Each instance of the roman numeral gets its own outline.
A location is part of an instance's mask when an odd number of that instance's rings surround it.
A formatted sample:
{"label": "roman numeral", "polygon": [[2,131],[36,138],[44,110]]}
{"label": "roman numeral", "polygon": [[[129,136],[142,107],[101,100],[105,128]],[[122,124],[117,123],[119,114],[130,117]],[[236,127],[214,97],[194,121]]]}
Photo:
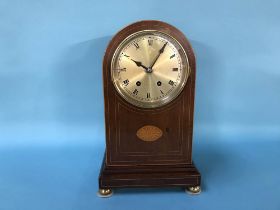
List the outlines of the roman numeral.
{"label": "roman numeral", "polygon": [[123,81],[123,84],[126,86],[128,86],[129,82],[129,80],[127,79]]}
{"label": "roman numeral", "polygon": [[173,68],[172,70],[174,71],[178,71],[178,68]]}
{"label": "roman numeral", "polygon": [[174,85],[174,81],[171,80],[167,83],[170,84],[172,87]]}
{"label": "roman numeral", "polygon": [[138,43],[135,42],[134,45],[136,48],[136,50],[140,48]]}
{"label": "roman numeral", "polygon": [[160,90],[161,94],[164,94],[162,90]]}
{"label": "roman numeral", "polygon": [[124,54],[125,57],[129,58],[131,56]]}
{"label": "roman numeral", "polygon": [[149,92],[148,94],[147,92],[147,98],[150,98],[151,97]]}
{"label": "roman numeral", "polygon": [[170,60],[171,59],[176,56],[175,55],[175,54],[174,54],[170,56]]}
{"label": "roman numeral", "polygon": [[120,68],[118,69],[113,69],[116,71],[126,71],[126,68]]}
{"label": "roman numeral", "polygon": [[133,92],[133,94],[137,95],[138,94],[138,90],[136,88]]}
{"label": "roman numeral", "polygon": [[153,45],[153,40],[148,39],[150,40],[148,40],[148,45],[151,46]]}

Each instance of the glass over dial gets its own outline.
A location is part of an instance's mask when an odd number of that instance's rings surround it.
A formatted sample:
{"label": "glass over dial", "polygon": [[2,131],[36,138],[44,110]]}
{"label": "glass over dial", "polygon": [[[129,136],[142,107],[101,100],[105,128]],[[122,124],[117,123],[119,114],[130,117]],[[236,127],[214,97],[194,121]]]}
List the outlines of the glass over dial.
{"label": "glass over dial", "polygon": [[170,102],[178,96],[182,90],[186,82],[189,75],[189,67],[187,55],[178,41],[174,38],[164,33],[156,31],[148,31],[144,30],[133,34],[128,37],[119,45],[114,54],[111,65],[111,74],[113,83],[117,90],[124,99],[135,106],[146,108],[160,107]]}

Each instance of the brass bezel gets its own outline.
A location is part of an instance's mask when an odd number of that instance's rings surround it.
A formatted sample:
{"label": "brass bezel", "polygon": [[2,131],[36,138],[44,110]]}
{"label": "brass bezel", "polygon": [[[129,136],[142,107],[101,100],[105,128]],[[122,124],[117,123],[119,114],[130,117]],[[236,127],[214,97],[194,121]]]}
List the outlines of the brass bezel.
{"label": "brass bezel", "polygon": [[[179,96],[183,89],[186,84],[190,74],[191,68],[190,70],[189,60],[187,55],[184,49],[178,40],[172,36],[164,32],[157,30],[141,30],[131,34],[127,37],[119,44],[114,53],[111,62],[111,70],[110,68],[111,75],[111,79],[119,95],[129,103],[137,107],[149,109],[150,108],[155,108],[164,106],[171,102]],[[168,37],[174,41],[179,46],[182,51],[178,51],[182,60],[183,69],[184,73],[182,77],[182,82],[177,86],[175,91],[163,98],[156,101],[150,100],[152,101],[141,101],[137,100],[129,95],[123,88],[121,88],[120,84],[114,80],[113,71],[113,65],[114,65],[116,61],[116,57],[120,54],[121,49],[132,39],[136,37],[140,34],[146,35],[150,33],[154,35],[155,33],[159,34],[163,34],[163,35]],[[186,63],[184,64],[183,62],[185,59]]]}

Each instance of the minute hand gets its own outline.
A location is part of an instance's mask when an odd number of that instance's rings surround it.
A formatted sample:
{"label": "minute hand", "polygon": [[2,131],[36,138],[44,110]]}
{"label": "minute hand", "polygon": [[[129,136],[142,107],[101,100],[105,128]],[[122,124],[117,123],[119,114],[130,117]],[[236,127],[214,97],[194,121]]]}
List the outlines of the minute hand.
{"label": "minute hand", "polygon": [[152,69],[158,59],[162,53],[163,53],[166,46],[168,42],[167,41],[159,51],[159,53],[155,59],[150,67]]}

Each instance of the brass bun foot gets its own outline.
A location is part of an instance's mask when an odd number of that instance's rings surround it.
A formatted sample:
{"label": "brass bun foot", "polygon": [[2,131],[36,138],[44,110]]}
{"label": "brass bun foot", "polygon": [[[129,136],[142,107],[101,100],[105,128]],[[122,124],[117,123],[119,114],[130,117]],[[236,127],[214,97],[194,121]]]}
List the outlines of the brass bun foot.
{"label": "brass bun foot", "polygon": [[200,186],[193,186],[191,187],[187,187],[186,190],[187,193],[193,195],[197,195],[201,193],[201,189]]}
{"label": "brass bun foot", "polygon": [[113,194],[113,193],[112,189],[99,189],[99,191],[97,193],[98,196],[102,198],[107,198],[112,196]]}

